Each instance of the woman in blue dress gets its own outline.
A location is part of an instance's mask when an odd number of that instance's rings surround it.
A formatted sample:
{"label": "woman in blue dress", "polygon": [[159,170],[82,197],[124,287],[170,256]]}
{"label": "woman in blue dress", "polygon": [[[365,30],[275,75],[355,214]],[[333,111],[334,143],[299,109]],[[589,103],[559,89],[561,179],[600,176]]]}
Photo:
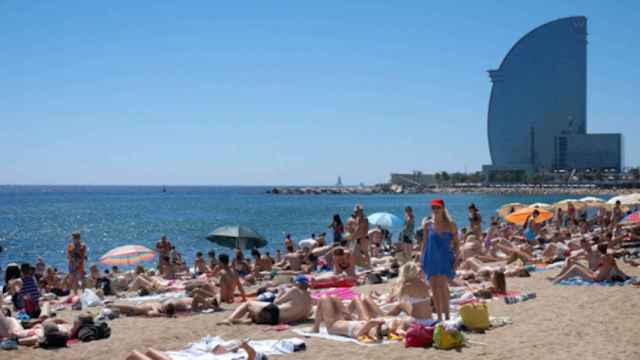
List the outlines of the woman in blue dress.
{"label": "woman in blue dress", "polygon": [[431,201],[432,221],[426,221],[423,225],[423,238],[421,263],[423,271],[428,279],[433,295],[433,301],[438,320],[449,320],[449,281],[455,277],[455,269],[458,263],[459,255],[459,244],[456,226],[445,207],[443,199],[435,199]]}

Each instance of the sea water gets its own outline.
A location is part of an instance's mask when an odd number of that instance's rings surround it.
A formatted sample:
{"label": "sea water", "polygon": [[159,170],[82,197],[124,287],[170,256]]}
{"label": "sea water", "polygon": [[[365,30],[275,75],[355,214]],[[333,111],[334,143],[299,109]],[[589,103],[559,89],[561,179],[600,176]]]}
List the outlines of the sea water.
{"label": "sea water", "polygon": [[[467,206],[474,202],[479,209],[485,226],[501,205],[510,202],[553,202],[563,199],[567,195],[545,195],[535,196],[468,193],[460,194],[410,194],[404,195],[386,194],[364,195],[266,195],[267,187],[167,187],[166,192],[159,186],[0,186],[0,246],[4,249],[0,254],[0,265],[3,269],[10,262],[35,262],[37,256],[43,256],[46,263],[67,271],[65,249],[72,231],[80,231],[84,242],[88,245],[88,264],[96,263],[101,255],[119,245],[138,244],[153,248],[161,234],[165,234],[191,264],[197,251],[229,251],[206,240],[206,235],[222,225],[242,224],[249,226],[264,236],[270,242],[264,250],[274,254],[276,249],[283,249],[283,234],[289,232],[297,240],[308,238],[313,233],[327,232],[327,240],[331,241],[330,225],[333,214],[339,214],[345,222],[356,204],[363,204],[366,214],[383,211],[402,217],[405,205],[413,207],[418,222],[430,212],[428,201],[436,197],[443,198],[449,211],[460,227],[468,225]],[[399,228],[392,229],[396,239]]]}

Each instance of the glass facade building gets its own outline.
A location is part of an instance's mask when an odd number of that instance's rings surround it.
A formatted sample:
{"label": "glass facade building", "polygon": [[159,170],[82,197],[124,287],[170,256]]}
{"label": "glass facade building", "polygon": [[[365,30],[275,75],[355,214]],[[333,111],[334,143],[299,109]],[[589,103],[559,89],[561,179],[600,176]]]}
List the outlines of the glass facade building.
{"label": "glass facade building", "polygon": [[485,174],[495,171],[523,171],[529,173],[559,169],[567,170],[598,169],[622,169],[622,139],[620,134],[587,134],[586,98],[587,80],[587,19],[583,17],[570,17],[552,21],[536,28],[524,36],[510,49],[497,70],[490,70],[489,75],[493,84],[488,108],[488,138],[492,165],[483,166]]}

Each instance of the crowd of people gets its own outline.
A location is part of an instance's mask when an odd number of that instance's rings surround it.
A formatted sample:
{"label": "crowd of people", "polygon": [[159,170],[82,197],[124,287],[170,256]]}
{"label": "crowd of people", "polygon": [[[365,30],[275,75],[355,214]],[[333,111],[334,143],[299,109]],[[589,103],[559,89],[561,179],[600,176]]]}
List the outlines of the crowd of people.
{"label": "crowd of people", "polygon": [[[359,339],[364,337],[378,340],[390,333],[402,336],[413,323],[428,324],[450,320],[450,286],[464,286],[480,297],[507,291],[506,277],[527,277],[533,265],[563,262],[560,272],[551,279],[554,283],[575,278],[591,281],[625,281],[628,277],[617,264],[621,258],[635,266],[638,262],[629,258],[629,243],[640,241],[640,225],[623,226],[619,223],[629,210],[617,203],[611,210],[600,206],[593,217],[569,204],[566,211],[559,207],[550,219],[540,220],[541,209],[534,209],[522,223],[511,223],[492,215],[488,228],[483,229],[480,211],[474,203],[468,206],[468,224],[458,225],[451,216],[442,198],[429,201],[430,216],[417,222],[412,207],[405,207],[402,229],[394,243],[387,228],[370,224],[362,206],[358,204],[345,223],[337,213],[330,224],[332,242],[324,232],[296,243],[290,234],[285,234],[281,250],[276,250],[274,257],[255,248],[250,250],[251,258],[245,258],[242,249],[235,249],[231,257],[226,253],[198,252],[191,268],[166,236],[162,236],[156,244],[158,263],[155,269],[145,269],[139,265],[134,271],[121,271],[115,266],[101,271],[93,264],[86,273],[87,250],[80,233],[74,232],[67,247],[68,273],[62,274],[39,257],[34,264],[11,264],[6,267],[3,294],[10,295],[11,304],[2,304],[0,319],[0,338],[17,338],[21,345],[36,345],[46,325],[51,323],[51,300],[57,298],[70,298],[72,303],[78,301],[84,289],[92,289],[101,297],[118,296],[106,306],[110,311],[127,316],[162,317],[185,313],[220,310],[223,304],[241,304],[220,324],[229,325],[252,323],[273,325],[298,322],[314,318],[313,331],[319,331],[322,325],[331,334]],[[388,293],[360,295],[348,303],[337,297],[327,296],[312,301],[310,288],[324,288],[344,284],[357,285],[395,277],[395,284]],[[184,291],[186,296],[161,302],[128,303],[125,298],[133,293],[139,296],[166,293]],[[26,315],[31,321],[29,329],[10,315],[12,310]],[[56,321],[56,327],[74,337],[74,325]],[[136,353],[137,359],[153,358],[155,349],[148,354]]]}

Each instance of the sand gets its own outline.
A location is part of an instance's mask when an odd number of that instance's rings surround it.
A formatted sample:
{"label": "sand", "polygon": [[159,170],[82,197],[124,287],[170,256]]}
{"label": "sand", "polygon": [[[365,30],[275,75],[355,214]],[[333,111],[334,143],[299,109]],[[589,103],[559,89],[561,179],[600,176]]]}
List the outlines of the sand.
{"label": "sand", "polygon": [[[277,358],[284,359],[328,359],[343,358],[376,360],[428,358],[436,356],[440,359],[471,359],[480,356],[485,359],[640,359],[640,288],[629,286],[620,287],[584,286],[554,286],[545,278],[558,272],[533,273],[531,278],[508,279],[508,289],[537,292],[537,298],[526,302],[509,305],[500,300],[489,301],[490,315],[495,316],[510,316],[514,323],[482,334],[467,335],[473,343],[458,351],[444,351],[432,349],[405,349],[402,343],[369,347],[333,342],[316,338],[306,339],[308,350]],[[189,343],[208,335],[217,335],[227,339],[250,337],[254,339],[268,339],[294,337],[298,335],[290,331],[276,332],[265,332],[263,326],[217,326],[216,323],[228,315],[229,310],[221,313],[197,315],[172,319],[121,318],[111,322],[112,335],[110,339],[83,344],[76,344],[68,348],[55,351],[25,348],[10,352],[0,351],[0,359],[24,360],[29,359],[105,359],[124,359],[131,350],[152,347],[162,350],[175,350],[183,348]],[[623,265],[622,269],[632,275],[639,276],[640,270]],[[72,312],[65,312],[59,315],[67,319],[73,316]],[[364,291],[372,287],[362,287],[357,290]],[[374,286],[378,290],[389,285]]]}

